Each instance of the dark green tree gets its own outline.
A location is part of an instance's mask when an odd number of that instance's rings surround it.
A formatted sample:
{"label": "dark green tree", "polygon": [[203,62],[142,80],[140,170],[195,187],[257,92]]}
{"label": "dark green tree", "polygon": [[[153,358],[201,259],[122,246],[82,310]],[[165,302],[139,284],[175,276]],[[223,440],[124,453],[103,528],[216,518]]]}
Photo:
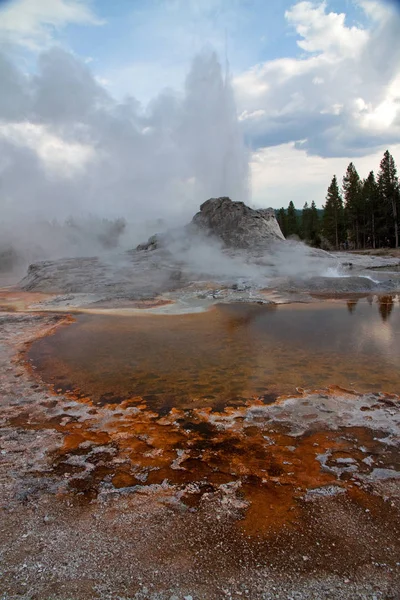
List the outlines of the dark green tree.
{"label": "dark green tree", "polygon": [[321,242],[320,234],[321,232],[321,227],[319,215],[314,201],[312,201],[311,206],[309,210],[309,240],[311,245],[319,247]]}
{"label": "dark green tree", "polygon": [[399,184],[395,162],[388,150],[386,150],[380,165],[380,169],[377,177],[380,200],[382,207],[383,213],[387,212],[390,214],[389,237],[394,238],[394,242],[396,249],[399,245],[398,228],[399,200]]}
{"label": "dark green tree", "polygon": [[277,212],[277,220],[282,232],[285,237],[287,236],[287,217],[285,209],[282,206]]}
{"label": "dark green tree", "polygon": [[287,211],[287,236],[294,235],[299,235],[299,226],[295,207],[294,206],[293,201],[290,201]]}
{"label": "dark green tree", "polygon": [[366,240],[366,245],[373,248],[377,248],[377,224],[379,224],[379,191],[373,171],[371,171],[368,176],[363,182],[362,187],[362,192],[364,212]]}
{"label": "dark green tree", "polygon": [[327,192],[326,201],[324,208],[323,221],[323,233],[329,244],[337,249],[339,249],[341,243],[343,243],[345,238],[344,231],[344,212],[343,203],[338,186],[336,175],[334,175]]}
{"label": "dark green tree", "polygon": [[310,240],[310,214],[311,210],[309,207],[307,202],[305,202],[302,212],[301,216],[300,237],[305,240],[308,241]]}
{"label": "dark green tree", "polygon": [[343,178],[343,192],[346,223],[348,227],[350,235],[350,238],[357,249],[361,247],[361,239],[365,239],[365,231],[363,231],[363,215],[364,213],[362,204],[363,198],[362,193],[362,186],[360,178],[354,164],[351,162],[348,166],[345,176]]}

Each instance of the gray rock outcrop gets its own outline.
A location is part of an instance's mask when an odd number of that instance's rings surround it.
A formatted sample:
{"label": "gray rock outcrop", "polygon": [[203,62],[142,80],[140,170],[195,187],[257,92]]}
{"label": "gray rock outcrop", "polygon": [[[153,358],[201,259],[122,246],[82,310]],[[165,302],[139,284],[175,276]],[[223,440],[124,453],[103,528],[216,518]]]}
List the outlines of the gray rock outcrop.
{"label": "gray rock outcrop", "polygon": [[209,199],[200,206],[200,211],[192,218],[192,224],[207,234],[212,235],[222,240],[226,246],[237,248],[251,248],[265,245],[273,241],[285,239],[281,231],[273,209],[253,209],[247,206],[242,202],[235,202],[227,197]]}
{"label": "gray rock outcrop", "polygon": [[275,216],[275,209],[253,209],[241,202],[235,202],[226,196],[218,198],[211,198],[202,204],[199,211],[193,218],[190,224],[180,230],[174,230],[161,235],[155,234],[146,243],[138,245],[137,250],[153,250],[162,246],[174,239],[200,235],[214,237],[223,243],[227,248],[242,249],[255,249],[267,246],[272,242],[283,241],[285,240]]}
{"label": "gray rock outcrop", "polygon": [[[370,268],[387,265],[396,259],[363,257],[356,255],[333,255],[291,240],[286,241],[275,218],[273,209],[255,210],[242,203],[223,197],[206,200],[189,224],[151,237],[146,244],[122,254],[105,254],[100,257],[73,258],[37,263],[30,267],[27,275],[20,283],[21,289],[71,295],[60,299],[66,305],[103,301],[127,300],[132,301],[150,299],[165,293],[175,293],[185,302],[208,293],[203,290],[210,286],[212,301],[222,299],[214,290],[223,289],[224,301],[232,300],[253,301],[259,297],[258,290],[273,289],[283,298],[311,300],[309,294],[390,293],[400,289],[400,278],[396,272],[389,272],[387,277],[380,273],[371,278],[371,271],[364,273],[365,265]],[[348,267],[339,265],[343,259],[354,264],[349,278]]]}

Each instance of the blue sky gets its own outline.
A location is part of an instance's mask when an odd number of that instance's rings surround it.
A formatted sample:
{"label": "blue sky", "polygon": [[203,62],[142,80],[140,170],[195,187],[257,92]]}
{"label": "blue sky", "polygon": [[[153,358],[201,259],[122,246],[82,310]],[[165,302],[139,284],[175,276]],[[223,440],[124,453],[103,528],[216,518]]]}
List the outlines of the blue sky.
{"label": "blue sky", "polygon": [[[113,93],[119,96],[129,93],[146,102],[164,86],[178,87],[182,86],[193,56],[204,48],[210,47],[217,51],[222,62],[227,54],[233,74],[239,73],[258,63],[282,57],[294,57],[299,55],[296,32],[285,18],[285,12],[295,3],[291,0],[268,1],[262,0],[122,0],[115,2],[97,0],[89,4],[93,12],[99,18],[100,26],[68,25],[57,35],[59,41],[85,59],[91,60],[93,70],[102,78],[106,80]],[[328,3],[330,11],[346,13],[346,25],[368,26],[368,19],[360,6],[349,0],[333,0]]]}
{"label": "blue sky", "polygon": [[[245,200],[260,206],[285,206],[292,199],[298,207],[314,199],[321,206],[333,173],[340,179],[351,159],[363,177],[377,167],[386,147],[400,160],[400,13],[397,2],[378,0],[268,0],[0,0],[0,80],[3,84],[3,96],[0,100],[0,139],[15,162],[0,163],[0,173],[9,184],[7,195],[11,205],[22,188],[13,176],[28,164],[37,187],[36,198],[47,198],[46,209],[54,206],[54,189],[59,190],[60,207],[68,211],[82,188],[93,190],[87,209],[124,211],[133,197],[144,197],[140,212],[192,209],[201,198],[196,190],[215,195],[212,186],[197,186],[210,170],[209,180],[214,183],[210,155],[217,164],[220,154],[229,152],[228,140],[235,140],[235,151],[230,153],[232,174],[235,160],[241,173],[243,156],[247,157],[250,191]],[[221,110],[217,103],[230,101],[225,92],[216,93],[221,76],[212,59],[204,59],[193,74],[193,57],[215,50],[223,71],[227,54],[237,114]],[[188,72],[205,100],[196,98],[185,85]],[[238,178],[233,177],[230,188],[234,196]],[[157,187],[154,182],[155,164],[160,175]],[[152,200],[165,192],[168,201]],[[201,78],[211,79],[202,87]],[[35,210],[40,201],[31,200]],[[62,168],[68,156],[68,169]]]}

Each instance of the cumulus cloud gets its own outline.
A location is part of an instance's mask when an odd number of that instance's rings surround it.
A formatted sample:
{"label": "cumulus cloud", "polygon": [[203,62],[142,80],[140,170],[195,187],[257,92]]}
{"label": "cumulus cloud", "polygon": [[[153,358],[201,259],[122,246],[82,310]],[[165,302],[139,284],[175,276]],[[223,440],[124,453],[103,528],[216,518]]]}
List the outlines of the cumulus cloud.
{"label": "cumulus cloud", "polygon": [[52,41],[54,32],[59,30],[69,24],[98,25],[103,22],[95,16],[88,3],[81,0],[16,0],[10,1],[6,0],[0,7],[0,42],[3,42],[22,45],[32,50],[38,50]]}
{"label": "cumulus cloud", "polygon": [[244,115],[242,122],[248,140],[254,149],[294,142],[309,153],[324,156],[360,156],[373,152],[379,147],[400,142],[400,47],[397,34],[400,29],[400,16],[393,6],[372,0],[364,0],[359,3],[370,19],[368,28],[347,25],[345,15],[328,11],[326,3],[299,2],[284,14],[288,23],[298,34],[299,57],[283,58],[260,63],[234,79],[239,107]]}
{"label": "cumulus cloud", "polygon": [[[277,207],[283,206],[287,207],[290,201],[294,202],[297,208],[302,208],[305,202],[309,204],[314,200],[319,207],[323,204],[326,196],[328,184],[335,173],[340,181],[350,161],[350,157],[323,157],[315,154],[311,155],[293,142],[261,149],[253,153],[251,160],[253,202],[264,207],[267,203]],[[364,156],[358,157],[355,164],[361,177],[367,177],[371,170],[378,170],[383,151],[382,149]],[[400,143],[390,147],[394,156],[400,156]]]}
{"label": "cumulus cloud", "polygon": [[345,23],[345,13],[326,13],[327,7],[326,1],[317,6],[306,0],[295,5],[285,13],[288,22],[294,26],[301,39],[297,42],[298,46],[307,52],[323,52],[325,56],[332,59],[339,58],[345,55],[349,57],[358,57],[368,38],[368,32],[355,26],[347,27]]}

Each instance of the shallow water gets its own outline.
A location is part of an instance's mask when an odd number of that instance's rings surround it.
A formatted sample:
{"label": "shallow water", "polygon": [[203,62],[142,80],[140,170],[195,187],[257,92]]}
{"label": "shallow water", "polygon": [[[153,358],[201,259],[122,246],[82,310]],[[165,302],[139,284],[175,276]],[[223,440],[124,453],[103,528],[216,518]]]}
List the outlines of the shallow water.
{"label": "shallow water", "polygon": [[241,304],[217,306],[208,312],[190,315],[128,317],[95,315],[82,315],[71,325],[58,329],[54,335],[39,340],[31,346],[28,356],[44,381],[60,391],[68,390],[83,396],[89,396],[95,404],[115,404],[128,399],[165,414],[173,407],[184,409],[209,406],[220,411],[224,406],[243,404],[248,398],[261,397],[267,404],[279,395],[292,393],[299,387],[314,389],[334,384],[362,391],[400,393],[400,308],[397,298],[387,296],[373,300],[316,303],[304,305],[272,306]]}

